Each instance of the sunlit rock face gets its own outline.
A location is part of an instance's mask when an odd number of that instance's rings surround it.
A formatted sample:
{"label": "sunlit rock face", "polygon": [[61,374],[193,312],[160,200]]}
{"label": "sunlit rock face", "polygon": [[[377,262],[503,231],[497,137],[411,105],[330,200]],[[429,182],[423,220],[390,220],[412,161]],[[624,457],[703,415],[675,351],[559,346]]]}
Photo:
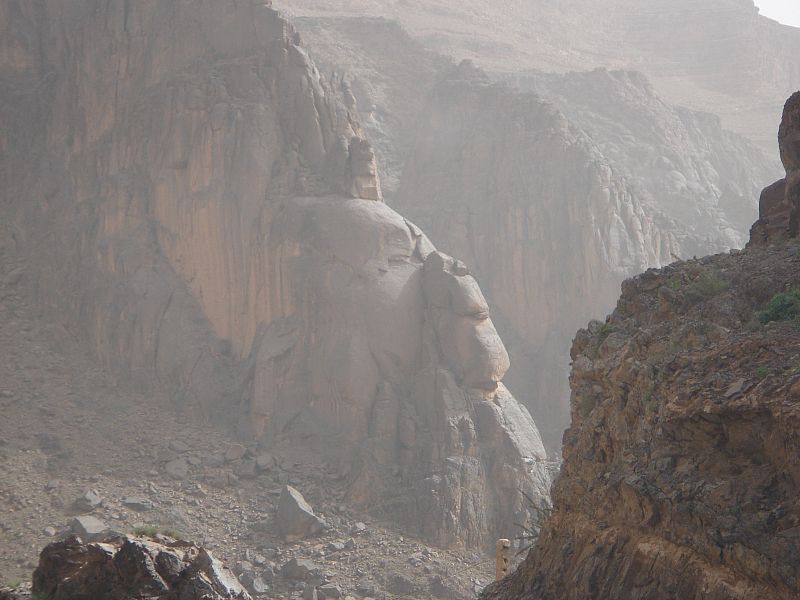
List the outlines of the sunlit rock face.
{"label": "sunlit rock face", "polygon": [[[87,340],[101,363],[127,380],[173,391],[177,409],[239,427],[240,433],[267,441],[295,435],[323,447],[352,482],[351,500],[367,507],[391,506],[384,512],[442,544],[487,545],[526,516],[524,493],[543,499],[549,490],[543,448],[534,422],[501,383],[509,358],[491,321],[487,303],[465,265],[438,252],[419,229],[383,203],[375,156],[351,113],[347,87],[320,75],[292,27],[265,3],[222,0],[161,2],[83,1],[30,2],[0,1],[0,132],[2,216],[15,224],[15,244],[28,258],[29,282],[44,310]],[[382,447],[380,462],[364,449]]]}

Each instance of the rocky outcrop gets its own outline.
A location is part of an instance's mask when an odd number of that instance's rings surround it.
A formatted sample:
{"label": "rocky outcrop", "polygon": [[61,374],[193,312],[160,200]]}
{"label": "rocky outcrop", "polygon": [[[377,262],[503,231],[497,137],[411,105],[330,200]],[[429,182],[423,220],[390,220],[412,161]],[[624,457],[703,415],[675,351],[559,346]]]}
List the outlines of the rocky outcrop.
{"label": "rocky outcrop", "polygon": [[515,573],[484,591],[484,600],[616,598],[757,599],[784,600],[800,594],[798,542],[800,474],[796,468],[800,398],[796,320],[800,246],[795,238],[783,242],[672,265],[648,272],[624,283],[617,308],[605,323],[595,322],[577,334],[572,347],[571,426],[565,435],[564,466],[553,490],[554,510],[526,561]]}
{"label": "rocky outcrop", "polygon": [[108,538],[102,541],[86,544],[74,536],[65,540],[49,544],[41,553],[39,564],[33,575],[33,594],[44,600],[72,600],[84,598],[100,600],[157,599],[178,598],[188,600],[250,600],[251,596],[239,583],[233,573],[204,549],[190,543],[163,538],[154,539],[127,537]]}
{"label": "rocky outcrop", "polygon": [[[231,424],[266,444],[284,438],[324,441],[326,454],[353,483],[352,500],[372,509],[404,496],[403,518],[416,525],[423,510],[430,521],[423,533],[448,543],[488,544],[500,530],[506,534],[525,507],[519,488],[545,498],[547,479],[541,442],[531,419],[500,382],[509,361],[476,283],[463,265],[438,253],[422,232],[383,203],[375,157],[353,115],[347,83],[320,75],[292,27],[263,2],[228,0],[146,3],[83,1],[32,2],[4,0],[0,14],[5,50],[0,53],[0,150],[1,217],[14,224],[16,252],[28,258],[27,281],[45,313],[87,340],[101,364],[128,382],[172,391],[178,411]],[[419,498],[397,493],[418,486],[439,490],[457,462],[466,461],[446,502],[437,490]],[[407,451],[421,452],[413,440],[428,440],[423,464],[411,464]],[[364,450],[379,439],[388,454],[379,464]],[[185,477],[187,464],[181,459],[169,466],[173,477]],[[423,421],[423,411],[441,418]]]}
{"label": "rocky outcrop", "polygon": [[764,189],[759,199],[759,220],[752,226],[750,244],[761,245],[778,242],[800,234],[800,92],[796,92],[785,104],[778,136],[780,155],[786,174],[786,176]]}

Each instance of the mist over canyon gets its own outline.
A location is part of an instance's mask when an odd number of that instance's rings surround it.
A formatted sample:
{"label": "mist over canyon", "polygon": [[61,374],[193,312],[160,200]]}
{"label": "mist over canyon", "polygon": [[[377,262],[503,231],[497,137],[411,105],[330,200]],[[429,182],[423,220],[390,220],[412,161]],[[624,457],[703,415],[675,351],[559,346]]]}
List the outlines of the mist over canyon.
{"label": "mist over canyon", "polygon": [[[751,0],[689,2],[534,2],[174,0],[0,0],[0,464],[0,598],[476,598],[494,577],[494,542],[508,537],[522,565],[483,594],[487,598],[787,598],[798,592],[793,470],[796,357],[792,345],[797,203],[797,121],[793,101],[785,106],[778,147],[773,140],[785,99],[800,86],[800,31],[760,17]],[[763,319],[775,302],[789,304],[780,319]]]}

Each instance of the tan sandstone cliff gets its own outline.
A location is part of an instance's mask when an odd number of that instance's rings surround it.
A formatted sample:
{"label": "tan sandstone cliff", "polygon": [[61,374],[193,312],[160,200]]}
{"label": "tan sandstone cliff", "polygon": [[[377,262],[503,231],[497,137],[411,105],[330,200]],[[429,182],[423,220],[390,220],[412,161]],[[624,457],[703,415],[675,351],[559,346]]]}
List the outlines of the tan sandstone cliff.
{"label": "tan sandstone cliff", "polygon": [[383,203],[374,156],[351,112],[348,90],[320,75],[290,24],[262,2],[237,0],[154,2],[1,0],[0,5],[0,178],[2,218],[14,223],[16,250],[28,257],[25,280],[47,314],[87,341],[101,363],[129,382],[172,390],[178,410],[233,424],[264,443],[294,434],[321,440],[352,482],[351,500],[371,509],[396,502],[385,510],[441,544],[486,545],[526,515],[524,492],[543,499],[549,486],[544,453],[534,422],[502,384],[509,360],[476,281],[462,263],[437,252],[422,232]]}
{"label": "tan sandstone cliff", "polygon": [[[529,556],[514,574],[484,591],[484,600],[624,598],[788,600],[800,595],[800,517],[797,431],[800,424],[800,346],[798,342],[800,243],[788,228],[756,239],[747,250],[679,263],[645,273],[624,283],[618,306],[605,323],[595,322],[577,334],[572,349],[572,425],[565,436],[564,467],[554,487],[554,510]],[[787,180],[798,174],[792,141],[798,130],[796,118],[799,94],[787,103],[780,135],[781,154],[786,158]],[[775,214],[762,195],[762,222]]]}

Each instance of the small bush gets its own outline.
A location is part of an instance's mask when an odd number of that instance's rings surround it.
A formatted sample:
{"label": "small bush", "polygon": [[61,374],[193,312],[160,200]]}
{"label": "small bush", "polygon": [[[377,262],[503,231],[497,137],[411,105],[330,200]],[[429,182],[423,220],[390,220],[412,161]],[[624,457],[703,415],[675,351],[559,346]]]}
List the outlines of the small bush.
{"label": "small bush", "polygon": [[796,288],[787,292],[776,294],[770,301],[764,311],[759,312],[757,316],[760,323],[765,324],[774,321],[788,321],[796,319],[800,313],[800,288]]}
{"label": "small bush", "polygon": [[184,536],[178,531],[174,529],[150,525],[135,526],[131,531],[131,533],[137,536],[148,537],[154,537],[158,534],[177,539],[181,539]]}
{"label": "small bush", "polygon": [[762,379],[766,378],[769,374],[770,373],[769,369],[765,366],[760,366],[755,369],[755,374],[758,379]]}
{"label": "small bush", "polygon": [[612,333],[617,329],[609,323],[603,323],[598,330],[598,335],[600,343],[601,343]]}
{"label": "small bush", "polygon": [[730,286],[730,282],[725,279],[718,273],[714,271],[702,271],[695,280],[688,285],[685,292],[687,299],[693,302],[698,302],[709,299],[727,290]]}

